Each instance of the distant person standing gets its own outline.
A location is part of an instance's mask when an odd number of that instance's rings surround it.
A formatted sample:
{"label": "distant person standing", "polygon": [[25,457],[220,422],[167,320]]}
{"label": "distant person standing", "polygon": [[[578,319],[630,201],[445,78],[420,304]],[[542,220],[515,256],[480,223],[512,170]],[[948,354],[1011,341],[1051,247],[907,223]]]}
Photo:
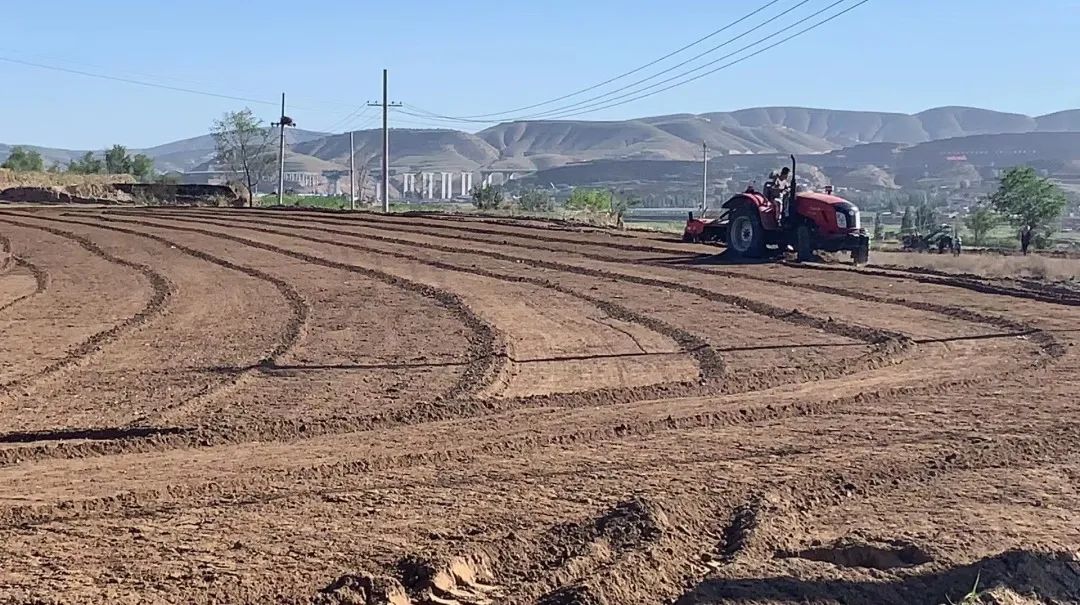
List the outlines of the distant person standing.
{"label": "distant person standing", "polygon": [[1023,255],[1028,255],[1028,251],[1032,240],[1033,232],[1030,226],[1025,225],[1021,230],[1020,235],[1021,250]]}
{"label": "distant person standing", "polygon": [[952,251],[954,256],[959,256],[962,251],[962,238],[958,233],[953,240],[953,249]]}

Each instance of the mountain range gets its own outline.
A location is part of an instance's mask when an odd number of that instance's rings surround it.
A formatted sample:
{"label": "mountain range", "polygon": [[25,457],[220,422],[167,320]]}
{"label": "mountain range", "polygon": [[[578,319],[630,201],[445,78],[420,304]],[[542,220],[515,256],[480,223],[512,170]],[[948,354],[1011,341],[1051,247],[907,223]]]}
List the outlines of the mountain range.
{"label": "mountain range", "polygon": [[[410,170],[464,170],[481,168],[530,170],[545,169],[598,160],[664,160],[687,161],[700,159],[703,141],[714,155],[789,153],[818,155],[877,142],[910,145],[967,136],[1059,132],[1080,132],[1080,108],[1036,117],[969,107],[940,107],[914,114],[783,107],[765,107],[726,112],[657,116],[619,121],[528,121],[504,123],[474,133],[450,129],[394,129],[391,134],[391,165]],[[349,135],[288,130],[289,159],[296,167],[323,170],[334,165],[348,166]],[[188,171],[206,167],[214,154],[213,142],[208,134],[135,151],[152,157],[158,170]],[[381,130],[366,130],[353,133],[358,164],[376,165],[382,146]],[[48,162],[64,163],[86,151],[40,148],[28,145],[38,150]],[[0,144],[0,158],[6,157],[11,145]]]}

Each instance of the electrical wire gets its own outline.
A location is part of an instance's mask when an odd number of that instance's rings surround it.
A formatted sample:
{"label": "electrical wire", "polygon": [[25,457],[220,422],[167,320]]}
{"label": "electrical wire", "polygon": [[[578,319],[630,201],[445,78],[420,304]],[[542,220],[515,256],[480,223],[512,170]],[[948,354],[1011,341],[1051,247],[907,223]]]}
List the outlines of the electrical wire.
{"label": "electrical wire", "polygon": [[[765,42],[774,37],[778,32],[767,35],[735,51],[722,56],[714,60],[655,83],[618,96],[613,95],[646,83],[702,58],[750,34],[776,22],[780,18],[809,3],[812,0],[801,0],[789,8],[749,29],[667,69],[605,93],[567,105],[537,113],[508,118],[500,121],[520,121],[540,119],[552,119],[556,116],[573,110],[588,108],[628,97],[673,81],[709,67]],[[843,3],[848,0],[837,0],[828,6],[798,20],[787,28],[804,23]],[[418,107],[412,106],[413,111],[423,113],[432,119],[444,118]],[[458,119],[452,121],[491,124],[488,120],[470,120]]]}
{"label": "electrical wire", "polygon": [[[782,0],[772,0],[732,22],[678,49],[650,62],[601,82],[571,93],[528,106],[498,112],[468,116],[457,116],[463,121],[472,119],[499,116],[521,112],[551,104],[586,93],[634,74],[653,66],[720,34],[776,4]],[[436,114],[431,114],[432,117],[438,117],[454,119],[456,116],[443,116]],[[482,123],[495,123],[491,121],[482,121]],[[503,119],[495,121],[508,121]]]}
{"label": "electrical wire", "polygon": [[696,81],[768,51],[836,19],[871,1],[869,0],[861,0],[855,4],[843,10],[763,48],[706,72],[657,90],[631,98],[627,100],[583,111],[579,111],[559,116],[557,118],[571,117],[616,107],[661,93]]}

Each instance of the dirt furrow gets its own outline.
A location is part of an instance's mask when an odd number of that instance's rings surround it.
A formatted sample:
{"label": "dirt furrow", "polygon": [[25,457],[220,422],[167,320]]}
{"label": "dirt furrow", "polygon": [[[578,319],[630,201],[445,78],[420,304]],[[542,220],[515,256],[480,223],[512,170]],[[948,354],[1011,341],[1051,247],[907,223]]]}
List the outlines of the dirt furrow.
{"label": "dirt furrow", "polygon": [[[895,305],[957,319],[1016,331],[1019,335],[1030,336],[1045,351],[1053,355],[1060,354],[1062,345],[1050,334],[1023,322],[1014,321],[1004,317],[981,314],[962,307],[907,300],[901,298],[877,296],[855,290],[828,285],[809,284],[755,275],[743,272],[721,270],[711,266],[688,266],[664,264],[668,268],[700,275],[702,271],[735,279],[749,280],[796,289],[835,295],[874,303]],[[599,254],[574,250],[575,254],[588,258],[608,262],[640,264],[640,261],[604,254]],[[498,243],[532,249],[565,252],[565,248],[561,249],[539,245],[529,242],[494,242],[485,238],[470,238],[479,243]],[[472,232],[493,234],[505,236],[509,234],[488,229]],[[1012,296],[1037,300],[1042,299],[1028,297],[1025,292],[1011,292]],[[607,245],[576,240],[569,240],[575,245]],[[788,263],[788,266],[803,268],[815,268],[819,266]],[[423,231],[418,231],[413,229],[403,229],[407,233],[431,235]],[[339,224],[343,222],[319,220],[320,223]],[[925,282],[940,285],[949,285],[948,280],[944,282]],[[401,227],[409,227],[408,223],[394,222]],[[333,231],[336,235],[350,233]],[[826,267],[832,269],[844,271],[847,269]],[[554,238],[559,242],[566,238]],[[452,229],[461,229],[456,225]],[[278,226],[282,223],[271,223]]]}
{"label": "dirt furrow", "polygon": [[124,335],[140,327],[162,313],[167,306],[174,288],[168,279],[148,266],[132,262],[108,253],[95,243],[87,238],[67,231],[11,219],[20,215],[9,212],[0,212],[0,220],[14,225],[46,232],[73,241],[91,254],[114,264],[135,270],[148,281],[152,289],[152,295],[141,310],[134,315],[109,328],[96,333],[67,351],[63,356],[30,375],[17,378],[0,385],[0,390],[9,392],[13,389],[22,388],[44,378],[81,362]]}
{"label": "dirt furrow", "polygon": [[[910,347],[910,340],[898,334],[861,328],[850,324],[810,318],[800,313],[775,311],[775,315],[794,325],[811,325],[824,331],[851,337],[856,335],[871,345],[870,350],[855,362],[817,369],[802,376],[802,380],[819,379],[847,375],[864,370],[887,366],[897,362]],[[587,393],[590,400],[612,404],[662,397],[679,397],[710,392],[729,393],[769,387],[787,382],[788,378],[778,375],[771,369],[733,374],[728,372],[720,384],[657,385],[652,387],[635,387],[631,389],[600,389]],[[358,250],[369,253],[400,258],[449,270],[485,275],[514,282],[523,280],[520,276],[510,276],[480,270],[475,265],[449,264],[411,253],[396,252],[361,244],[355,244],[252,226],[250,230]],[[675,336],[676,341],[684,343],[684,350],[694,351],[695,342],[698,338],[689,333],[680,334],[646,316],[636,314],[641,321]],[[599,304],[606,303],[602,299],[560,286],[547,279],[534,280],[535,283],[550,285],[558,291],[565,291]],[[537,395],[525,399],[533,405],[551,405],[558,400],[558,396]],[[708,350],[698,348],[698,358],[703,368],[718,367]],[[721,295],[709,296],[704,298],[730,303],[731,298]],[[513,262],[531,264],[519,257],[509,257]],[[680,288],[667,282],[656,282],[664,287]],[[624,309],[607,307],[614,313],[625,313]],[[715,376],[716,372],[702,372],[705,377]],[[213,220],[202,224],[220,225]],[[444,252],[461,252],[455,249],[445,249]]]}
{"label": "dirt furrow", "polygon": [[31,292],[15,297],[0,306],[0,313],[20,303],[43,293],[48,288],[49,280],[48,272],[35,264],[21,257],[12,257],[11,264],[15,266],[24,268],[33,276],[35,283],[35,289]]}
{"label": "dirt furrow", "polygon": [[[684,245],[675,248],[635,245],[621,246],[614,242],[589,241],[585,238],[550,237],[532,233],[522,233],[505,229],[473,228],[450,222],[409,219],[370,214],[350,220],[345,216],[336,219],[317,218],[317,216],[303,216],[305,221],[342,226],[365,227],[363,223],[392,224],[395,231],[410,233],[426,233],[438,235],[440,231],[449,231],[452,238],[481,243],[493,243],[490,238],[472,237],[460,233],[499,236],[505,238],[519,238],[512,241],[505,240],[501,243],[554,252],[567,252],[567,246],[585,246],[668,255],[673,257],[695,255],[699,261],[715,255],[701,253]],[[1054,304],[1080,305],[1080,297],[1068,291],[1008,287],[978,276],[950,274],[928,270],[889,268],[885,270],[865,267],[857,268],[817,263],[798,263],[786,262],[787,266],[800,269],[859,273],[857,274],[902,279],[923,283],[967,289],[976,292],[1021,298]],[[575,253],[588,258],[611,262],[653,263],[672,268],[696,271],[704,264],[700,262],[691,268],[653,259],[619,257],[608,254],[572,249]],[[536,243],[531,240],[554,242],[564,245],[544,246]],[[274,211],[254,211],[263,216],[272,216]],[[543,233],[543,228],[530,228]],[[736,274],[741,278],[747,274]]]}
{"label": "dirt furrow", "polygon": [[[770,318],[870,343],[879,343],[890,339],[907,340],[901,335],[852,323],[837,324],[824,318],[809,316],[796,310],[784,309],[756,300],[704,289],[662,279],[644,277],[515,255],[496,252],[476,252],[448,246],[424,242],[423,247],[444,252],[480,254],[487,257],[548,269],[593,277],[620,280],[632,283],[668,288],[739,307]],[[415,241],[388,236],[313,227],[288,223],[276,223],[269,221],[246,221],[244,225],[230,224],[217,219],[202,219],[185,216],[179,220],[226,226],[239,226],[261,232],[293,237],[319,243],[340,245],[336,241],[284,232],[257,226],[265,225],[301,228],[324,233],[396,244],[417,245]],[[364,247],[366,251],[378,253],[378,249]],[[153,216],[153,212],[147,212],[142,216]]]}
{"label": "dirt furrow", "polygon": [[[474,334],[470,354],[471,362],[455,387],[444,397],[451,398],[466,397],[483,389],[493,380],[505,355],[496,354],[502,350],[501,337],[493,328],[478,317],[454,294],[383,272],[327,260],[242,238],[214,232],[172,228],[176,230],[211,236],[298,259],[311,264],[329,267],[363,275],[434,300],[460,318]],[[103,227],[131,233],[160,241],[170,241],[160,236],[149,234],[142,231],[124,229],[119,227]],[[130,221],[145,227],[170,228],[151,223]],[[72,222],[89,226],[102,226],[99,222]],[[126,221],[117,221],[103,217],[93,217],[105,223]],[[272,360],[268,359],[260,365],[267,366]],[[297,300],[302,302],[298,294],[293,293]],[[192,249],[185,248],[199,254],[205,254]]]}

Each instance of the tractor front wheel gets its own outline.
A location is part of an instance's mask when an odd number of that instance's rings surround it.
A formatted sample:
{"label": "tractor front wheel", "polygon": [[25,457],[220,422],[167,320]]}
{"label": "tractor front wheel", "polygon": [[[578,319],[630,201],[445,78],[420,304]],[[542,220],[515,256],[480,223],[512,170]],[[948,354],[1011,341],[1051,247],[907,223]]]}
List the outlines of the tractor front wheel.
{"label": "tractor front wheel", "polygon": [[864,245],[852,250],[852,259],[855,265],[865,265],[868,263],[869,255],[869,245]]}
{"label": "tractor front wheel", "polygon": [[806,262],[813,259],[813,247],[811,229],[805,224],[799,226],[796,231],[796,248],[798,261],[802,262]]}

